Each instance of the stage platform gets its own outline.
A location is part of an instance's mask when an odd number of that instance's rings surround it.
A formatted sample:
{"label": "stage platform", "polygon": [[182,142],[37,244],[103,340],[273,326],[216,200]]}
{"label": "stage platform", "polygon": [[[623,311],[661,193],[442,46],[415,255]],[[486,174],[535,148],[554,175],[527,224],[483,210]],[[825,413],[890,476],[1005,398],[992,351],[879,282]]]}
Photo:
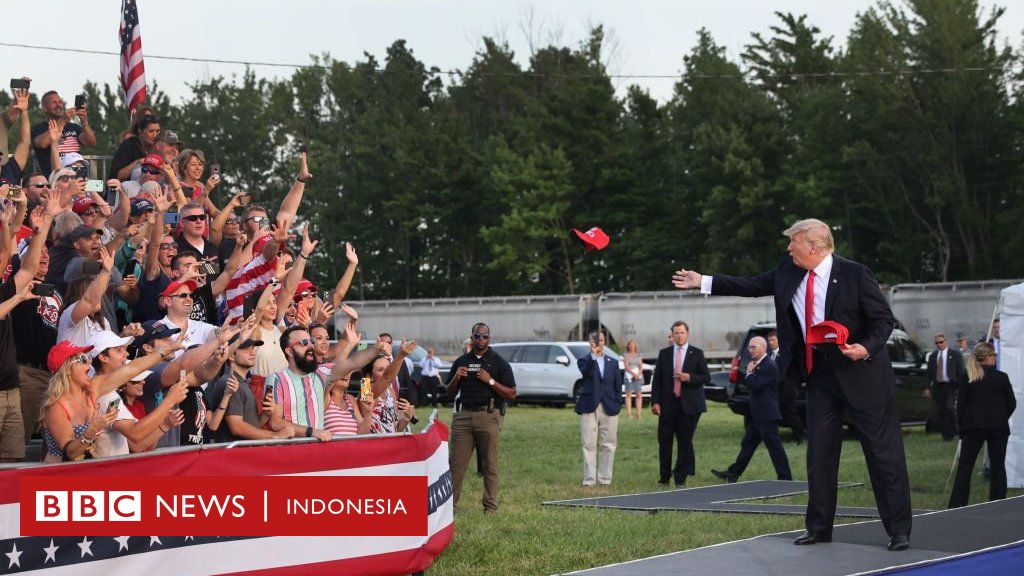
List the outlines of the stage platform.
{"label": "stage platform", "polygon": [[[796,495],[807,491],[807,483],[803,481],[760,480],[753,481],[668,490],[646,493],[544,502],[543,505],[615,508],[626,510],[655,512],[664,511],[706,511],[734,513],[784,514],[803,515],[807,507],[802,504],[779,504],[761,501],[765,499]],[[877,510],[873,508],[849,507],[838,507],[836,516],[859,518],[878,518]],[[862,483],[841,483],[839,488],[860,487]],[[929,512],[926,510],[915,510],[915,514]]]}
{"label": "stage platform", "polygon": [[1024,496],[956,509],[924,513],[914,517],[910,550],[890,553],[885,547],[888,540],[879,520],[835,526],[832,543],[796,547],[792,541],[801,531],[773,534],[571,573],[588,576],[659,576],[727,574],[731,576],[844,576],[868,574],[896,574],[912,576],[945,576],[949,575],[1006,576],[1024,574]]}

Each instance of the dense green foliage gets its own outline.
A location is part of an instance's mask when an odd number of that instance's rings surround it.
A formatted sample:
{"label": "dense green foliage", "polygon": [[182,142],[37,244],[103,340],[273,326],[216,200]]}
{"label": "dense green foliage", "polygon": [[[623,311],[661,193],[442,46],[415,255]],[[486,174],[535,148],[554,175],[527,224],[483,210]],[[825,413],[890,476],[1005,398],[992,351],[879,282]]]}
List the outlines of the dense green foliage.
{"label": "dense green foliage", "polygon": [[[322,55],[284,81],[259,79],[255,74],[198,81],[177,105],[153,87],[155,107],[189,144],[203,149],[222,164],[228,189],[248,188],[262,204],[275,205],[294,173],[297,148],[307,144],[315,179],[306,192],[304,215],[330,250],[310,263],[317,282],[336,279],[345,265],[338,244],[351,239],[359,249],[362,264],[352,294],[368,299],[669,289],[670,272],[684,266],[707,272],[753,273],[772,266],[785,251],[780,231],[797,218],[818,217],[834,225],[839,253],[868,263],[885,283],[1024,276],[1021,193],[1024,110],[1017,53],[994,30],[1002,10],[980,7],[977,0],[910,0],[897,4],[882,2],[858,15],[846,40],[825,37],[804,17],[780,13],[765,31],[755,32],[737,62],[705,30],[700,31],[669,102],[658,102],[635,85],[618,94],[604,64],[605,35],[599,26],[576,47],[541,46],[524,62],[506,46],[487,38],[462,74],[449,77],[428,68],[401,39],[392,44],[382,61],[370,55],[351,64]],[[110,153],[125,125],[122,103],[110,87],[86,86],[102,153]],[[613,238],[604,252],[586,253],[571,241],[567,230],[597,225]]]}

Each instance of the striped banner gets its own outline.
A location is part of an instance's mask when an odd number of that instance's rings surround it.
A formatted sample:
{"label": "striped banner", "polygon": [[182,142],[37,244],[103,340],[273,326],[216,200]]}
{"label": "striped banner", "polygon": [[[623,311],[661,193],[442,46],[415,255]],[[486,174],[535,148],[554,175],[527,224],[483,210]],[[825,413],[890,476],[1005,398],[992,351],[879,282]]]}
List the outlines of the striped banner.
{"label": "striped banner", "polygon": [[[427,569],[451,541],[454,529],[451,478],[448,463],[448,428],[436,420],[420,434],[351,437],[324,443],[305,440],[275,443],[251,442],[193,447],[91,461],[0,470],[0,574],[32,573],[44,575],[105,576],[167,573],[171,566],[174,573],[199,576],[230,574],[263,575],[410,574]],[[218,476],[226,483],[239,476],[296,475],[329,476],[427,476],[428,491],[428,532],[426,536],[321,536],[307,537],[169,536],[128,537],[92,536],[62,537],[24,537],[19,534],[19,488],[21,476],[181,476]]]}

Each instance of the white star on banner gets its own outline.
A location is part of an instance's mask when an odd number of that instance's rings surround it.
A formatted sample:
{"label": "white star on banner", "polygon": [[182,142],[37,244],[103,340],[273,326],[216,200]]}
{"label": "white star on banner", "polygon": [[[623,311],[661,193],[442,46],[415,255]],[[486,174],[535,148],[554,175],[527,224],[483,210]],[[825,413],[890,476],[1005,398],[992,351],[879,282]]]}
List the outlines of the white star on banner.
{"label": "white star on banner", "polygon": [[162,545],[162,543],[159,538],[158,536],[151,536],[150,539],[150,547],[153,547],[155,543],[156,544]]}
{"label": "white star on banner", "polygon": [[12,546],[12,551],[4,554],[9,558],[9,565],[8,569],[9,569],[17,565],[20,569],[20,555],[23,553],[17,549],[16,542]]}
{"label": "white star on banner", "polygon": [[186,542],[189,541],[194,540],[194,537],[192,536],[185,536],[184,539]]}
{"label": "white star on banner", "polygon": [[92,542],[87,537],[83,537],[83,541],[77,544],[81,550],[81,558],[83,558],[88,554],[89,556],[93,556],[91,549]]}
{"label": "white star on banner", "polygon": [[113,539],[117,541],[119,546],[118,551],[119,552],[122,550],[127,550],[128,546],[129,536],[120,536]]}
{"label": "white star on banner", "polygon": [[54,545],[54,541],[51,537],[50,546],[43,549],[46,553],[46,557],[44,560],[44,564],[48,561],[52,561],[56,562],[55,557],[56,551],[60,548]]}

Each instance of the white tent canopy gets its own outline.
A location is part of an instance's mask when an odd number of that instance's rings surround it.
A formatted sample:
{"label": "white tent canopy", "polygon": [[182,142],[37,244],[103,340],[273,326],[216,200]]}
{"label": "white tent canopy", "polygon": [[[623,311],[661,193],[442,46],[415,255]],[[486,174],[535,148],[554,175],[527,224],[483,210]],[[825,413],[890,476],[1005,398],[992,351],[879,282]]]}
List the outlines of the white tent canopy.
{"label": "white tent canopy", "polygon": [[1017,400],[1017,408],[1010,420],[1011,433],[1007,449],[1006,463],[1008,486],[1016,488],[1024,487],[1024,283],[1020,283],[1001,290],[1000,309],[1000,353],[999,363],[1000,369],[1008,374]]}

